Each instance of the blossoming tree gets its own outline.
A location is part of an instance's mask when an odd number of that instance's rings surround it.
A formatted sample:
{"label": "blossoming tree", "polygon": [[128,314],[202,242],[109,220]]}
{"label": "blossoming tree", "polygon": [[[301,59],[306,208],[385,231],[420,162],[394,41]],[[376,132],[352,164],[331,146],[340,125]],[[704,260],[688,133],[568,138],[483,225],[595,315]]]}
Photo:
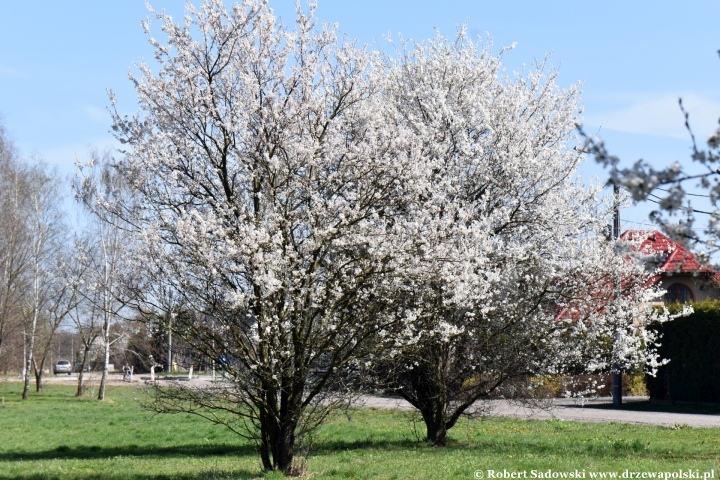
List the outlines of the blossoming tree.
{"label": "blossoming tree", "polygon": [[[299,11],[295,28],[282,26],[264,1],[249,0],[227,11],[220,0],[206,0],[199,10],[189,6],[184,26],[159,13],[167,43],[154,40],[158,71],[143,63],[134,77],[140,113],[128,119],[115,110],[113,131],[125,146],[116,167],[131,188],[134,218],[124,219],[134,235],[134,258],[147,281],[140,301],[159,309],[163,298],[174,299],[172,329],[197,351],[220,365],[229,381],[206,389],[181,384],[156,390],[156,407],[164,411],[191,411],[257,440],[264,468],[291,472],[299,439],[322,420],[339,396],[340,373],[374,364],[380,348],[414,379],[423,368],[440,370],[451,364],[462,385],[478,383],[477,392],[491,390],[496,373],[505,378],[502,362],[521,362],[523,372],[533,372],[558,355],[581,357],[577,349],[559,349],[568,331],[594,332],[600,321],[573,321],[574,328],[561,328],[553,313],[574,298],[574,308],[626,332],[643,299],[625,296],[603,309],[582,309],[593,297],[576,272],[619,265],[612,248],[594,238],[596,196],[572,180],[580,156],[567,145],[576,117],[577,90],[560,91],[537,70],[510,81],[501,75],[499,60],[461,36],[456,45],[442,41],[401,54],[396,62],[338,40],[332,28],[315,25],[312,12]],[[448,407],[460,397],[449,389],[443,396],[429,391],[436,406],[425,414],[430,438],[441,444],[455,414]],[[628,355],[635,355],[639,343],[626,333]],[[460,400],[463,406],[479,396],[475,393]],[[107,203],[115,212],[129,211]],[[616,308],[617,322],[607,313]]]}
{"label": "blossoming tree", "polygon": [[137,262],[149,280],[145,300],[149,302],[164,298],[169,290],[190,315],[178,315],[172,326],[197,352],[217,361],[233,385],[220,387],[213,393],[190,388],[158,390],[158,405],[167,410],[188,409],[258,440],[264,468],[291,471],[297,438],[323,418],[333,402],[324,394],[337,378],[337,371],[353,359],[364,355],[370,343],[388,331],[394,316],[375,316],[396,279],[395,271],[402,262],[402,236],[393,233],[405,183],[421,173],[395,145],[394,131],[380,122],[381,98],[370,76],[371,54],[338,42],[331,28],[317,28],[311,14],[300,12],[294,30],[280,25],[265,2],[248,1],[227,11],[220,1],[206,1],[199,11],[189,5],[185,27],[160,13],[168,45],[153,41],[160,70],[156,74],[144,63],[135,81],[141,113],[129,119],[115,113],[114,130],[126,147],[118,167],[133,189],[141,214],[137,220]]}
{"label": "blossoming tree", "polygon": [[402,48],[397,60],[388,60],[384,85],[385,99],[393,105],[393,124],[416,160],[429,173],[420,194],[417,216],[426,228],[417,238],[417,254],[402,293],[405,308],[414,318],[395,338],[392,354],[377,361],[376,372],[386,386],[400,394],[419,410],[426,425],[428,440],[445,445],[446,433],[475,402],[513,381],[542,376],[618,369],[640,364],[655,368],[654,339],[641,327],[648,321],[666,319],[666,314],[652,314],[652,301],[660,292],[645,286],[649,273],[602,234],[609,220],[597,189],[587,189],[575,178],[583,155],[573,148],[579,115],[577,88],[561,89],[554,84],[555,74],[542,63],[524,73],[509,76],[501,70],[500,57],[490,54],[491,44],[482,49],[461,32],[454,41],[442,37]]}

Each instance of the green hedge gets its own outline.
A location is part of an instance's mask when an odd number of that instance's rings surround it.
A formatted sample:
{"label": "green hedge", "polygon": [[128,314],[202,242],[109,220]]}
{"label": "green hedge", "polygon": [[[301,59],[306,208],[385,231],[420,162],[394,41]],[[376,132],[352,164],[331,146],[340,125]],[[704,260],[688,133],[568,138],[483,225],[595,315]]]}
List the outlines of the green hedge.
{"label": "green hedge", "polygon": [[[658,349],[661,357],[671,360],[668,364],[661,367],[655,377],[647,377],[647,386],[651,399],[662,400],[720,403],[720,301],[707,301],[693,304],[694,313],[686,317],[682,317],[666,323],[649,327],[662,333],[661,345]],[[676,312],[681,309],[681,305],[669,305],[669,309]]]}

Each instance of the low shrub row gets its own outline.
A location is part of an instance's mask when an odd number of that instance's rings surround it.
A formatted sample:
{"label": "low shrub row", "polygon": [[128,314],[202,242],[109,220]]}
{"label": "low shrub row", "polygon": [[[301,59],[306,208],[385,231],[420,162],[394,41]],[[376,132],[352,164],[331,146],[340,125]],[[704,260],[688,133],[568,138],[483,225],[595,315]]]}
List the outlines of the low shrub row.
{"label": "low shrub row", "polygon": [[[703,402],[720,402],[720,301],[706,301],[693,304],[694,314],[650,327],[662,333],[661,345],[658,350],[662,358],[669,359],[668,363],[660,368],[654,377],[647,376],[647,386],[652,400]],[[670,311],[680,311],[681,305],[669,305]]]}

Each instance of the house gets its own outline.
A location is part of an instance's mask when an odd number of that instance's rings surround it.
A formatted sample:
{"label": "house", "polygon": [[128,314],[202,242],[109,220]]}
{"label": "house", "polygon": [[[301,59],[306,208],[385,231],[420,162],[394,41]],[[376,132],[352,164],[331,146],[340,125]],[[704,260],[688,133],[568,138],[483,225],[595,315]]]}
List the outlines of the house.
{"label": "house", "polygon": [[665,235],[655,230],[628,230],[621,235],[621,240],[639,243],[634,250],[640,254],[648,269],[660,272],[649,280],[649,285],[657,284],[666,291],[665,302],[678,302],[682,303],[702,301],[708,299],[720,299],[720,273],[715,273],[710,266],[701,264],[693,253],[681,244],[674,241]]}

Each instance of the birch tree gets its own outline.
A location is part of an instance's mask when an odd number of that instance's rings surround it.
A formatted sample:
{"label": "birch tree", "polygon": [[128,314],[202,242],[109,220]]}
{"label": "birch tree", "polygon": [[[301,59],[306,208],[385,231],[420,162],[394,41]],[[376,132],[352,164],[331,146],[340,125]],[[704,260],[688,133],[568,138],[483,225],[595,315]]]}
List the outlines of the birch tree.
{"label": "birch tree", "polygon": [[78,373],[76,396],[80,397],[84,396],[86,391],[85,372],[90,364],[91,359],[94,360],[97,354],[96,341],[102,333],[101,329],[103,316],[100,314],[101,294],[95,286],[89,273],[90,269],[95,267],[94,259],[99,257],[96,239],[92,230],[86,230],[73,240],[72,256],[67,273],[67,282],[75,297],[74,306],[68,313],[72,323],[80,337],[81,358]]}
{"label": "birch tree", "polygon": [[[28,254],[29,260],[28,269],[29,287],[23,307],[24,325],[24,333],[27,355],[25,359],[25,379],[22,398],[28,399],[30,372],[37,368],[35,350],[40,326],[49,320],[47,307],[54,302],[52,296],[59,293],[52,288],[58,281],[57,260],[62,246],[65,229],[62,223],[62,213],[60,209],[59,180],[37,165],[30,170],[32,182],[28,184],[26,193],[28,206],[25,219],[28,231]],[[37,390],[41,388],[42,369],[37,371]]]}
{"label": "birch tree", "polygon": [[0,208],[3,213],[0,225],[0,358],[17,353],[12,351],[7,352],[6,339],[22,330],[22,300],[28,286],[27,269],[29,262],[28,238],[29,234],[25,220],[27,211],[26,194],[31,180],[6,133],[2,124],[0,124]]}
{"label": "birch tree", "polygon": [[33,366],[37,393],[42,391],[42,379],[45,368],[49,367],[48,362],[52,360],[52,349],[56,344],[57,334],[69,318],[69,314],[77,306],[77,296],[76,292],[67,281],[67,249],[62,245],[58,245],[58,250],[52,262],[52,269],[49,273],[50,276],[45,279],[46,286],[43,291],[42,323],[36,331],[37,338],[35,358]]}
{"label": "birch tree", "polygon": [[85,352],[87,354],[96,334],[96,320],[95,315],[99,316],[99,336],[102,340],[103,350],[103,366],[100,384],[98,391],[98,400],[104,400],[109,371],[109,363],[112,344],[116,339],[111,339],[111,326],[122,319],[122,313],[130,300],[130,291],[135,274],[128,266],[127,257],[130,251],[130,243],[126,235],[127,226],[119,212],[105,207],[111,202],[118,204],[125,199],[127,191],[123,178],[112,170],[111,158],[94,153],[93,160],[87,165],[81,165],[80,170],[84,183],[74,185],[78,198],[88,210],[97,216],[91,216],[86,232],[91,237],[82,242],[76,243],[76,260],[82,264],[81,271],[76,283],[78,290],[86,305],[86,313],[93,315],[87,321]]}
{"label": "birch tree", "polygon": [[33,165],[20,159],[0,124],[0,209],[3,213],[0,223],[0,355],[2,355],[6,337],[13,333],[22,335],[23,359],[23,368],[25,380],[23,399],[28,395],[30,371],[35,373],[36,391],[41,391],[43,368],[58,329],[67,312],[69,297],[62,273],[65,229],[60,208],[60,182],[53,172],[40,163]]}

